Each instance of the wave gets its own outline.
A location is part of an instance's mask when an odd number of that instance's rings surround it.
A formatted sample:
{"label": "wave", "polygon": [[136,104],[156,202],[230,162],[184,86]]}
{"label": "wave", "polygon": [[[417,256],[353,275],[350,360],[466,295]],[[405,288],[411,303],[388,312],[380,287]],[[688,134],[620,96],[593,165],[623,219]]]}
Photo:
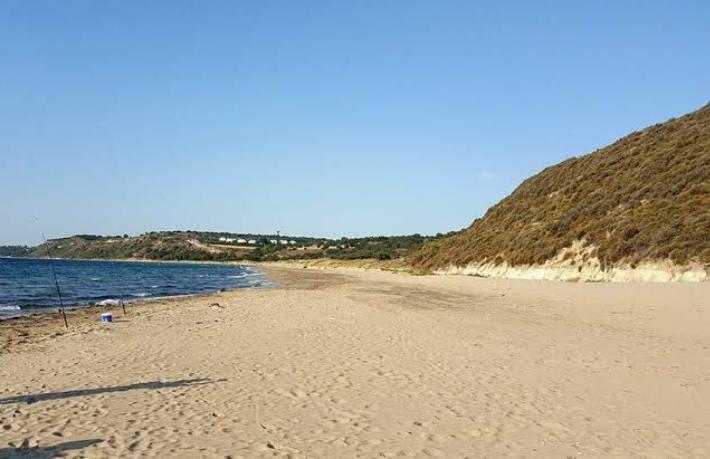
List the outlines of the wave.
{"label": "wave", "polygon": [[248,272],[241,274],[237,275],[233,275],[227,276],[228,278],[239,279],[250,277],[262,276],[261,275],[263,274],[256,272]]}
{"label": "wave", "polygon": [[[58,280],[62,291],[62,301],[66,307],[104,306],[108,308],[120,304],[120,296],[125,293],[124,302],[128,303],[156,298],[200,294],[243,288],[260,288],[269,285],[267,277],[259,271],[241,266],[215,265],[196,266],[192,265],[144,264],[129,264],[120,271],[114,272],[109,264],[85,261],[63,261]],[[47,277],[47,260],[22,260],[16,262],[26,265],[24,270],[17,270],[14,263],[8,264],[0,259],[0,317],[5,318],[12,316],[52,310],[59,306],[53,281]]]}
{"label": "wave", "polygon": [[114,299],[106,299],[95,303],[96,306],[115,306],[120,304],[118,300]]}

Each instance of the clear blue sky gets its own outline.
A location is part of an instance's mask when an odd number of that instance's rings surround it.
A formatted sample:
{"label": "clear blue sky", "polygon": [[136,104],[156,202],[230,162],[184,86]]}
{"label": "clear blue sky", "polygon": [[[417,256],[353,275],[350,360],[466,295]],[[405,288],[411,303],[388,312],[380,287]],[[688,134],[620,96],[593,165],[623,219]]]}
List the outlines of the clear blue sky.
{"label": "clear blue sky", "polygon": [[0,13],[0,243],[38,243],[42,230],[50,237],[81,233],[117,234],[166,229],[190,229],[337,236],[442,232],[462,228],[514,189],[522,179],[569,156],[587,153],[639,128],[698,108],[710,101],[710,1],[507,2],[489,1],[204,1],[3,1]]}

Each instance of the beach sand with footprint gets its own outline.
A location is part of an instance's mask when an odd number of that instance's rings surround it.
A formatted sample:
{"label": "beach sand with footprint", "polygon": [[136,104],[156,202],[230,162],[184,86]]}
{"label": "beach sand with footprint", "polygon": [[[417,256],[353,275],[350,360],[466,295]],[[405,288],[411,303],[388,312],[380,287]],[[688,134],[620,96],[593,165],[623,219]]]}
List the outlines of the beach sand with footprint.
{"label": "beach sand with footprint", "polygon": [[57,317],[26,318],[0,323],[0,457],[216,457],[460,457],[709,456],[710,448],[710,284],[584,284],[405,275],[373,270],[316,270],[268,268],[280,287],[131,305],[125,318],[117,311],[114,324],[100,325],[98,308],[70,313],[70,331],[64,331]]}

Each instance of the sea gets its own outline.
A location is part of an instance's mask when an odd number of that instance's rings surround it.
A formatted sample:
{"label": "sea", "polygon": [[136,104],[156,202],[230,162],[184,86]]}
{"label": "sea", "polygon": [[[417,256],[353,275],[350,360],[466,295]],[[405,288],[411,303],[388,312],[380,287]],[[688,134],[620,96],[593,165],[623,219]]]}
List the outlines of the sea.
{"label": "sea", "polygon": [[176,263],[44,259],[18,258],[0,258],[0,319],[56,310],[60,303],[54,278],[55,272],[62,303],[69,308],[100,304],[108,305],[117,304],[122,298],[126,303],[143,299],[181,296],[213,292],[229,289],[268,287],[270,283],[263,274],[249,267],[237,265],[198,263]]}

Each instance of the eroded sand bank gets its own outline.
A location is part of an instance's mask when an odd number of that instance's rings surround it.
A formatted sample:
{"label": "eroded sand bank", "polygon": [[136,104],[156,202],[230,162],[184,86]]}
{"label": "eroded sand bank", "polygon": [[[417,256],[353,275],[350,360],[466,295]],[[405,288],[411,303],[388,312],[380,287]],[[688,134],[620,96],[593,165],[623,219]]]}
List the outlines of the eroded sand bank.
{"label": "eroded sand bank", "polygon": [[298,457],[483,456],[710,456],[710,284],[582,284],[434,276],[421,277],[362,270],[271,269],[271,274],[283,283],[279,289],[234,292],[131,306],[128,317],[106,327],[98,323],[99,310],[72,312],[68,334],[54,315],[0,323],[0,458],[23,453],[14,446],[40,447],[35,453],[90,457],[146,456],[165,457],[220,457],[289,456]]}

